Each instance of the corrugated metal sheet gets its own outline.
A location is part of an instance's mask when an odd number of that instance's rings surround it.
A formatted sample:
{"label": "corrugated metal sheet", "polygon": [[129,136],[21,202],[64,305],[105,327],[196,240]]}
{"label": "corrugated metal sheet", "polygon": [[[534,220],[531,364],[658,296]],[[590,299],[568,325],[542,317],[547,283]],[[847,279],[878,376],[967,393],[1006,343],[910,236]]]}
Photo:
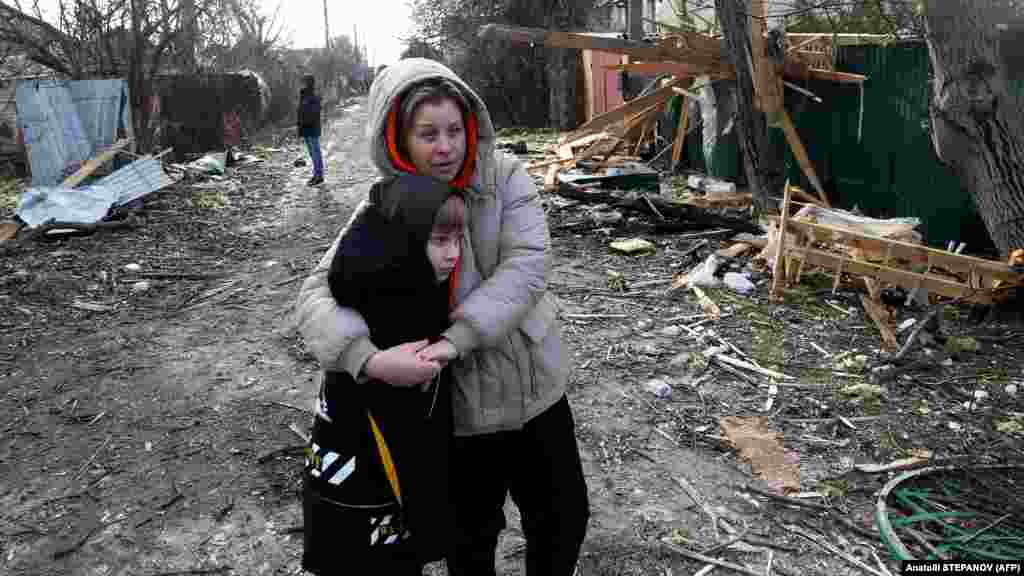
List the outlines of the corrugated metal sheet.
{"label": "corrugated metal sheet", "polygon": [[32,171],[32,183],[36,186],[55,185],[63,179],[66,169],[75,167],[91,157],[98,151],[113,144],[119,127],[124,127],[126,133],[130,134],[131,119],[127,85],[123,80],[99,80],[77,81],[53,80],[18,80],[15,91],[18,116],[18,125],[22,130]]}
{"label": "corrugated metal sheet", "polygon": [[97,185],[101,185],[116,190],[115,203],[121,205],[168,186],[176,182],[163,171],[161,162],[151,157],[144,157],[133,162],[97,181]]}
{"label": "corrugated metal sheet", "polygon": [[104,218],[112,206],[124,204],[170,185],[176,182],[164,172],[159,161],[151,157],[143,157],[99,180],[91,185],[74,188],[55,186],[30,187],[21,195],[16,214],[32,228],[51,220],[66,222],[91,223],[99,221]]}

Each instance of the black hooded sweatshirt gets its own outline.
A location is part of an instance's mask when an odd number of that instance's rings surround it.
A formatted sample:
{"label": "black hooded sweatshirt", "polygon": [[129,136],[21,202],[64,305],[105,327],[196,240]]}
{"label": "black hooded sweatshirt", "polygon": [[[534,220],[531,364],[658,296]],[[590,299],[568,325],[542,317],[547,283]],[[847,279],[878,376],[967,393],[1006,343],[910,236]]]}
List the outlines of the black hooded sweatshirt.
{"label": "black hooded sweatshirt", "polygon": [[[370,202],[356,215],[338,247],[327,280],[336,302],[360,312],[369,327],[371,340],[381,350],[407,342],[425,339],[435,342],[450,323],[448,319],[449,281],[439,283],[425,252],[436,214],[453,190],[448,185],[432,178],[405,174],[390,182],[374,184],[370,191]],[[396,387],[376,380],[357,384],[348,373],[326,372],[319,407],[332,420],[332,426],[360,436],[367,443],[366,410],[372,414],[388,445],[397,470],[407,518],[416,544],[425,551],[428,559],[438,558],[448,530],[448,449],[451,436],[450,377],[446,369],[430,387]],[[374,503],[389,498],[391,490],[381,466],[368,479],[366,488]]]}

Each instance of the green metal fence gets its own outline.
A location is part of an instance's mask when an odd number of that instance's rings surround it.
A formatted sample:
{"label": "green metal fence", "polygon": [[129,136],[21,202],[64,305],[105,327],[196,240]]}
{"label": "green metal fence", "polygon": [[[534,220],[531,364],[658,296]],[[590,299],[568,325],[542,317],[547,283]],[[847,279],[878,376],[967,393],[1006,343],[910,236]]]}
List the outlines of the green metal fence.
{"label": "green metal fence", "polygon": [[[866,214],[877,217],[920,217],[923,222],[921,229],[930,245],[943,245],[950,240],[965,241],[974,250],[990,247],[991,243],[971,198],[950,170],[939,162],[931,143],[928,118],[930,64],[925,43],[906,42],[880,46],[848,46],[839,48],[837,69],[869,76],[862,89],[859,85],[812,81],[803,85],[822,98],[823,103],[816,103],[790,90],[786,89],[786,106],[834,205],[846,208],[856,206]],[[735,147],[726,145],[714,151],[715,160],[707,168],[716,168],[717,176],[734,179],[739,178],[740,167],[733,161],[737,154]],[[812,189],[786,146],[786,172],[791,181],[808,190]],[[1011,87],[1017,97],[1024,95],[1024,81],[1013,81]],[[784,146],[781,130],[770,129],[770,140]]]}

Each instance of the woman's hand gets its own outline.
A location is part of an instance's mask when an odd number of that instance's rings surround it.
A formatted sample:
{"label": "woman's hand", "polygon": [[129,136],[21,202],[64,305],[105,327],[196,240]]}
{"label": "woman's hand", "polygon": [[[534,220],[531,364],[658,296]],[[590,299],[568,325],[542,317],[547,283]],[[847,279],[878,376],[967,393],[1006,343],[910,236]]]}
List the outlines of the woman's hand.
{"label": "woman's hand", "polygon": [[420,350],[417,356],[420,360],[428,362],[436,362],[442,367],[458,357],[457,351],[452,343],[448,339],[442,339]]}
{"label": "woman's hand", "polygon": [[402,387],[411,387],[428,381],[436,375],[441,369],[439,362],[419,357],[417,353],[426,348],[428,344],[427,339],[398,345],[375,353],[368,359],[364,366],[363,372],[372,379],[380,380],[393,386]]}

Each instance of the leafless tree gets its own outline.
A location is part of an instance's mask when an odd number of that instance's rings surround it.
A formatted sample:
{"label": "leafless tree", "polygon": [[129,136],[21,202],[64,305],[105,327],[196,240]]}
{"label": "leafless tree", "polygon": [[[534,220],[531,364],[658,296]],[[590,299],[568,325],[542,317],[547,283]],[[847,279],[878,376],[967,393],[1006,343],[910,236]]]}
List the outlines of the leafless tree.
{"label": "leafless tree", "polygon": [[[413,13],[417,26],[415,40],[423,42],[438,50],[460,75],[478,90],[491,106],[492,117],[500,124],[515,124],[520,126],[571,128],[578,122],[575,116],[577,51],[536,47],[513,46],[477,39],[477,31],[482,24],[495,23],[560,30],[580,30],[586,27],[587,16],[593,5],[593,0],[418,0],[412,0]],[[537,97],[544,98],[544,105],[539,107]]]}

